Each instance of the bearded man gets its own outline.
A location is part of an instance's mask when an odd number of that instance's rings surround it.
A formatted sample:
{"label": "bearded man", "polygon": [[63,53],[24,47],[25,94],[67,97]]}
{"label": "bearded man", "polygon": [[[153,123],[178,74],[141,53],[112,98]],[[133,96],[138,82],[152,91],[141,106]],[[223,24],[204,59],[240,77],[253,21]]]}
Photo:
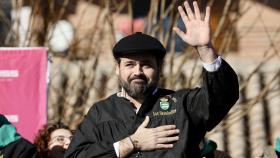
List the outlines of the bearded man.
{"label": "bearded man", "polygon": [[128,36],[120,40],[113,48],[113,55],[116,61],[116,74],[118,75],[121,88],[121,91],[110,96],[106,99],[98,102],[93,105],[84,119],[78,128],[66,153],[66,158],[100,158],[123,157],[164,158],[196,158],[200,157],[199,144],[204,137],[206,132],[214,128],[225,116],[238,99],[239,93],[239,89],[237,76],[231,67],[221,57],[217,55],[210,41],[210,29],[209,25],[210,11],[209,7],[206,8],[205,18],[202,18],[196,1],[193,1],[194,13],[191,9],[187,1],[184,5],[187,15],[181,6],[177,7],[188,32],[183,32],[175,26],[174,31],[187,43],[196,48],[203,64],[203,84],[201,88],[189,89],[183,89],[174,91],[158,87],[158,84],[166,50],[158,40],[151,36],[141,33],[136,33]]}

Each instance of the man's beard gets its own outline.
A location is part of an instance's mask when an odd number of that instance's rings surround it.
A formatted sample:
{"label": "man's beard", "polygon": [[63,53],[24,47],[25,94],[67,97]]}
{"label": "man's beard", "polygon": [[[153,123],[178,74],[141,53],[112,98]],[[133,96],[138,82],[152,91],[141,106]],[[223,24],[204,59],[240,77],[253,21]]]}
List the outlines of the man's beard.
{"label": "man's beard", "polygon": [[[128,82],[119,78],[120,84],[124,89],[129,96],[137,100],[144,100],[147,95],[150,93],[147,93],[154,89],[157,85],[158,81],[158,79],[155,80],[155,82],[148,83],[148,80],[145,75],[141,75],[139,76],[135,76],[131,78],[128,79]],[[134,80],[138,79],[137,80],[137,81]]]}

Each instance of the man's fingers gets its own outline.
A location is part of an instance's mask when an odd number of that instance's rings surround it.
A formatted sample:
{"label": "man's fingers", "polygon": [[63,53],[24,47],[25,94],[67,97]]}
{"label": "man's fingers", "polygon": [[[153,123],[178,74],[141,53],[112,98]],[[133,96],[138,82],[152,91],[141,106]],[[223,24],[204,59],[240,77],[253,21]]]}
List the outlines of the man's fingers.
{"label": "man's fingers", "polygon": [[177,141],[179,140],[179,136],[173,136],[175,137],[170,137],[158,138],[156,143],[159,144],[165,144]]}
{"label": "man's fingers", "polygon": [[149,120],[149,116],[146,116],[144,121],[143,122],[139,127],[139,128],[143,128],[147,127],[148,124],[150,119]]}
{"label": "man's fingers", "polygon": [[193,12],[190,7],[188,2],[186,1],[185,0],[184,4],[187,14],[187,15],[189,19],[190,20],[194,20],[194,16]]}
{"label": "man's fingers", "polygon": [[187,25],[187,23],[189,20],[185,13],[185,12],[181,6],[179,6],[178,9],[180,15],[185,25]]}
{"label": "man's fingers", "polygon": [[195,16],[197,20],[201,20],[201,18],[200,11],[198,6],[197,1],[194,1],[193,4],[194,8]]}
{"label": "man's fingers", "polygon": [[174,125],[162,125],[164,126],[160,126],[155,128],[157,132],[161,132],[164,131],[176,129],[176,126]]}
{"label": "man's fingers", "polygon": [[210,7],[208,6],[206,7],[205,20],[204,18],[205,22],[209,23],[210,17]]}
{"label": "man's fingers", "polygon": [[156,149],[166,149],[173,148],[174,145],[172,144],[157,144],[156,147]]}
{"label": "man's fingers", "polygon": [[158,138],[171,136],[174,135],[178,135],[179,133],[179,129],[173,129],[175,130],[170,130],[159,132],[158,131],[157,136]]}

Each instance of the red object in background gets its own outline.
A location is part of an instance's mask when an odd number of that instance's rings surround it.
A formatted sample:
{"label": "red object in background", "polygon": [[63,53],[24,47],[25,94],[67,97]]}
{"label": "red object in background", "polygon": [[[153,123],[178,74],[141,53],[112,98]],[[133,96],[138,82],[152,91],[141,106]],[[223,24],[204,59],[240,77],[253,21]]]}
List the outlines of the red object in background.
{"label": "red object in background", "polygon": [[30,141],[33,142],[34,137],[38,130],[42,125],[46,123],[47,119],[47,84],[46,80],[47,74],[47,48],[0,48],[0,113],[5,115],[8,120],[15,125],[19,134]]}
{"label": "red object in background", "polygon": [[120,18],[118,23],[117,26],[117,31],[118,31],[124,35],[122,36],[126,36],[136,32],[143,32],[145,28],[146,23],[145,18],[139,18],[131,20],[131,18],[129,17],[124,17]]}

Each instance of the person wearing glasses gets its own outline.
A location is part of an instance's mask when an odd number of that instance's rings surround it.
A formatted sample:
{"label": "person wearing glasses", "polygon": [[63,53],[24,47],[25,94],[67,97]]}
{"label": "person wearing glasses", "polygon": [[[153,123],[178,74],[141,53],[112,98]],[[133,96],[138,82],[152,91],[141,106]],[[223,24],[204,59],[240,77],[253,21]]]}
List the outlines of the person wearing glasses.
{"label": "person wearing glasses", "polygon": [[35,138],[34,143],[37,147],[38,155],[41,158],[62,158],[64,157],[64,153],[68,147],[72,138],[73,134],[69,127],[65,125],[62,123],[55,123],[53,124],[49,124],[45,125],[42,129],[40,129],[36,137]]}

